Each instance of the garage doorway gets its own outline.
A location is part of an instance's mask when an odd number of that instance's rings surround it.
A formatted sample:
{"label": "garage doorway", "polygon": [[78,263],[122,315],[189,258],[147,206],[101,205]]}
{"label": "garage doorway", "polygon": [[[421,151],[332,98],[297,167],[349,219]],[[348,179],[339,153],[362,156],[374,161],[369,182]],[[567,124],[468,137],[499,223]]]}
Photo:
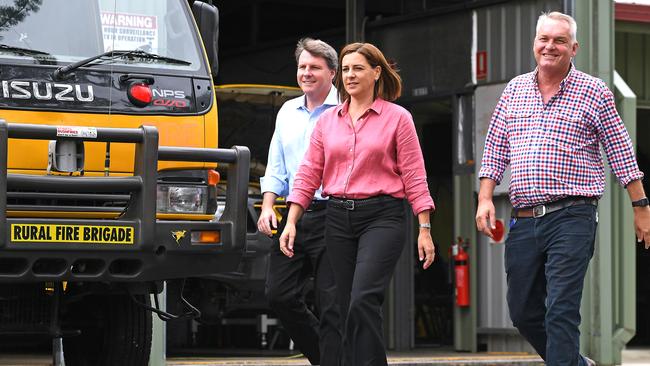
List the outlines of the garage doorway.
{"label": "garage doorway", "polygon": [[[436,210],[431,219],[433,239],[436,247],[436,258],[430,269],[422,270],[419,260],[415,259],[414,278],[414,343],[417,348],[451,347],[453,343],[453,288],[451,279],[450,248],[453,241],[453,155],[453,125],[452,100],[447,98],[410,103],[407,107],[413,116],[424,157],[429,189],[436,205]],[[413,238],[417,240],[417,235]]]}

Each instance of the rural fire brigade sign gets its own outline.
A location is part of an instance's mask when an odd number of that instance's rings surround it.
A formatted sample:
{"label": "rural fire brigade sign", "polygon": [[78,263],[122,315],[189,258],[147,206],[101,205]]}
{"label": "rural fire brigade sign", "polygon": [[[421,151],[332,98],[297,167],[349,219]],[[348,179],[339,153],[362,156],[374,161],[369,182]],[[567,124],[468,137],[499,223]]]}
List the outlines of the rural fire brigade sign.
{"label": "rural fire brigade sign", "polygon": [[66,243],[103,244],[125,244],[129,245],[134,243],[134,228],[126,226],[99,226],[81,225],[33,224],[11,224],[11,242],[43,242]]}

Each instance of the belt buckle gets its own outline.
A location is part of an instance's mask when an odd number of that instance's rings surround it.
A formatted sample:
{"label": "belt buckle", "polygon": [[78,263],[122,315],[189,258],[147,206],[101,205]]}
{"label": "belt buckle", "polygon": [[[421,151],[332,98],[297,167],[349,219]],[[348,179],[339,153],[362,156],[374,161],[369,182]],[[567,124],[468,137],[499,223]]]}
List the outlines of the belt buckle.
{"label": "belt buckle", "polygon": [[344,203],[344,208],[348,210],[354,210],[355,208],[355,201],[353,200],[345,200]]}
{"label": "belt buckle", "polygon": [[539,205],[532,208],[533,218],[538,218],[544,216],[547,212],[546,206],[544,205]]}

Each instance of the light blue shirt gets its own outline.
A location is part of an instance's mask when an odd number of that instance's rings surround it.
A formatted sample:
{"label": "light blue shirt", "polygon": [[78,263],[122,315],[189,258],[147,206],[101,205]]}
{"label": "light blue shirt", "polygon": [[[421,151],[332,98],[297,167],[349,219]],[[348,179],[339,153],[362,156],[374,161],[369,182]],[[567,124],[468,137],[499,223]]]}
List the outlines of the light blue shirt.
{"label": "light blue shirt", "polygon": [[[272,192],[281,197],[288,196],[292,188],[298,168],[310,143],[310,137],[319,117],[325,110],[338,104],[338,93],[336,88],[332,86],[323,104],[312,111],[307,110],[305,95],[286,101],[277,114],[275,130],[270,145],[265,176],[260,178],[261,192]],[[315,194],[315,199],[322,199],[320,187]]]}

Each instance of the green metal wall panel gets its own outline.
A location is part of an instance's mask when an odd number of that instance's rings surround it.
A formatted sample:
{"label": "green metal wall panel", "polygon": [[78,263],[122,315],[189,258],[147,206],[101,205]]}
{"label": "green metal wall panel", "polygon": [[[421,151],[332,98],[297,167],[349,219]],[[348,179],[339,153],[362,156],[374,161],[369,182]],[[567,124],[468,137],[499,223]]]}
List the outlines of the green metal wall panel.
{"label": "green metal wall panel", "polygon": [[[472,194],[476,178],[474,174],[467,174],[465,175],[455,175],[453,179],[454,189],[454,233],[458,236],[467,239],[472,247],[477,242],[477,233],[475,223],[473,219],[476,209],[476,197]],[[477,337],[477,316],[476,305],[471,306],[462,308],[454,306],[454,349],[458,351],[478,352]],[[478,261],[475,248],[470,247],[469,251],[470,261],[470,301],[476,304],[477,294],[477,272],[476,270]]]}
{"label": "green metal wall panel", "polygon": [[650,107],[650,69],[646,66],[650,64],[650,23],[634,23],[617,21],[616,26],[615,47],[616,69],[637,97],[637,103],[639,106]]}
{"label": "green metal wall panel", "polygon": [[[585,289],[582,306],[581,345],[582,351],[594,358],[599,365],[612,365],[621,363],[621,351],[633,335],[635,330],[634,308],[636,302],[634,289],[635,275],[634,240],[632,226],[632,212],[625,190],[618,185],[616,178],[609,174],[606,179],[606,191],[599,204],[599,221],[596,250],[585,281]],[[612,90],[616,91],[618,109],[631,135],[635,137],[636,125],[635,115],[636,101],[632,89],[637,88],[642,90],[644,77],[637,73],[639,69],[643,69],[645,53],[622,48],[630,42],[642,42],[643,36],[614,35],[613,2],[605,1],[576,0],[576,19],[578,23],[578,36],[581,46],[576,62],[577,68],[605,80]],[[614,43],[619,43],[617,50],[626,49],[627,57],[624,63],[617,55],[615,63]],[[615,64],[617,69],[639,76],[632,82],[629,74],[622,78],[615,74]],[[628,88],[623,78],[635,86]]]}

